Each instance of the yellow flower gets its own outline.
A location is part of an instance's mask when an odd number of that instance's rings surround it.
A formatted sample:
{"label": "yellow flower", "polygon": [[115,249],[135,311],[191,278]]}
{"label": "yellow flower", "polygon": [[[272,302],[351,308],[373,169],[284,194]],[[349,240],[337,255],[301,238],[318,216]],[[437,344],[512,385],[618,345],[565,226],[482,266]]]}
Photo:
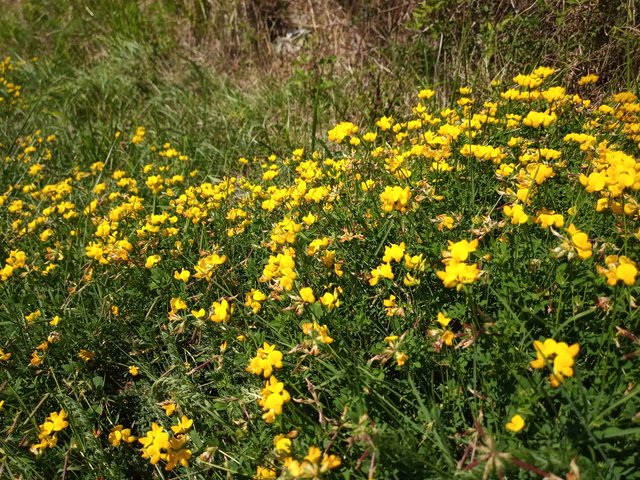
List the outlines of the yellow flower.
{"label": "yellow flower", "polygon": [[302,326],[303,333],[312,337],[315,342],[321,342],[319,343],[329,344],[333,342],[333,338],[328,335],[328,329],[326,325],[320,325],[315,322],[311,323],[304,323]]}
{"label": "yellow flower", "polygon": [[314,303],[316,299],[315,298],[312,288],[308,287],[305,287],[301,288],[299,293],[302,300],[307,303]]}
{"label": "yellow flower", "polygon": [[174,271],[174,279],[182,281],[186,283],[189,279],[191,274],[188,270],[184,269],[183,268],[180,272],[176,271]]}
{"label": "yellow flower", "polygon": [[362,139],[367,142],[371,143],[372,142],[377,138],[377,134],[374,132],[368,132],[363,135],[362,134]]}
{"label": "yellow flower", "polygon": [[577,229],[574,224],[571,224],[566,230],[570,237],[570,244],[568,245],[569,249],[575,249],[578,255],[582,259],[586,259],[592,257],[592,244],[588,240],[588,235],[584,232]]}
{"label": "yellow flower", "polygon": [[476,263],[471,265],[461,262],[451,262],[445,266],[445,271],[436,271],[436,275],[443,281],[445,288],[456,288],[457,291],[461,290],[464,285],[472,283],[479,279],[481,272]]}
{"label": "yellow flower", "polygon": [[371,276],[368,283],[372,286],[376,286],[381,278],[385,278],[393,280],[394,276],[390,263],[383,263],[375,269],[370,272]]}
{"label": "yellow flower", "polygon": [[101,222],[103,223],[99,224],[96,230],[95,236],[100,238],[105,239],[109,236],[111,231],[110,224],[109,222]]}
{"label": "yellow flower", "polygon": [[291,453],[291,448],[292,444],[291,440],[284,435],[280,434],[274,438],[273,443],[276,451],[279,455],[287,453]]}
{"label": "yellow flower", "polygon": [[172,311],[178,311],[183,310],[187,308],[187,305],[185,301],[177,297],[171,298],[170,305]]}
{"label": "yellow flower", "polygon": [[334,455],[323,454],[321,462],[320,469],[321,473],[325,473],[330,470],[337,468],[341,465],[341,461],[338,456]]}
{"label": "yellow flower", "polygon": [[328,310],[332,310],[337,307],[341,306],[341,303],[337,295],[342,292],[341,286],[336,288],[334,288],[333,292],[328,292],[324,293],[322,297],[320,297],[320,301]]}
{"label": "yellow flower", "polygon": [[522,121],[523,125],[529,126],[535,128],[543,127],[547,127],[556,122],[558,116],[554,113],[540,112],[534,111],[530,111],[527,115]]}
{"label": "yellow flower", "polygon": [[439,323],[442,327],[446,328],[451,321],[451,318],[447,317],[444,313],[440,312],[439,312],[437,316],[437,318],[436,322]]}
{"label": "yellow flower", "polygon": [[553,388],[557,387],[561,384],[565,377],[572,377],[574,374],[573,367],[575,358],[579,352],[580,348],[577,343],[570,346],[564,342],[557,342],[550,337],[543,342],[537,340],[533,342],[534,347],[537,355],[536,359],[530,362],[530,366],[535,369],[540,369],[548,365],[552,367],[552,372],[549,378],[550,383]]}
{"label": "yellow flower", "polygon": [[580,183],[584,186],[586,191],[590,193],[594,192],[598,192],[604,189],[606,185],[606,176],[599,172],[592,172],[587,176],[583,174],[580,175],[579,178]]}
{"label": "yellow flower", "polygon": [[268,263],[264,268],[263,273],[259,280],[261,282],[265,282],[273,280],[277,280],[282,287],[287,291],[291,291],[293,288],[293,284],[298,275],[295,271],[295,262],[294,258],[295,252],[292,248],[288,248],[284,253],[280,253],[275,256],[270,256]]}
{"label": "yellow flower", "polygon": [[406,353],[399,352],[395,352],[394,356],[398,366],[402,366],[405,364],[409,357]]}
{"label": "yellow flower", "polygon": [[517,414],[513,416],[512,416],[511,420],[506,425],[506,429],[512,432],[518,432],[524,428],[525,424],[524,418],[521,415]]}
{"label": "yellow flower", "polygon": [[534,221],[535,223],[539,224],[542,228],[546,229],[552,226],[558,227],[559,228],[564,226],[564,219],[561,214],[557,214],[553,211],[541,211],[537,216]]}
{"label": "yellow flower", "polygon": [[152,255],[148,256],[145,262],[145,268],[150,269],[154,267],[155,265],[161,261],[161,257],[158,255],[153,254],[155,255]]}
{"label": "yellow flower", "polygon": [[284,388],[284,383],[277,380],[275,376],[271,375],[266,383],[264,388],[261,393],[261,397],[259,403],[265,413],[263,414],[262,418],[268,423],[273,423],[278,415],[282,415],[282,409],[284,404],[290,401],[291,398],[289,393]]}
{"label": "yellow flower", "polygon": [[193,420],[183,415],[177,425],[172,426],[171,428],[175,435],[180,434],[187,432],[193,425]]}
{"label": "yellow flower", "polygon": [[194,269],[196,273],[194,275],[195,278],[202,279],[211,280],[214,272],[218,267],[226,262],[228,256],[224,255],[220,256],[220,255],[214,253],[214,254],[206,256],[200,259]]}
{"label": "yellow flower", "polygon": [[275,345],[271,345],[264,341],[263,347],[258,348],[256,356],[252,358],[246,371],[258,375],[263,375],[265,379],[270,377],[274,368],[282,368],[283,366],[282,360],[283,356],[282,352],[276,350]]}
{"label": "yellow flower", "polygon": [[248,307],[252,308],[253,313],[256,314],[260,311],[262,304],[260,303],[267,299],[266,295],[260,291],[253,288],[249,293],[247,293],[245,297],[245,301],[244,305]]}
{"label": "yellow flower", "polygon": [[520,225],[526,223],[529,217],[524,211],[522,205],[518,204],[514,204],[513,206],[506,205],[503,209],[504,212],[507,217],[511,218],[511,223],[516,225]]}
{"label": "yellow flower", "polygon": [[328,140],[333,142],[340,143],[344,140],[345,137],[353,135],[357,132],[358,128],[357,126],[350,122],[342,122],[334,127],[333,129],[328,132]]}
{"label": "yellow flower", "polygon": [[475,239],[470,242],[466,240],[462,240],[454,243],[455,242],[448,241],[448,251],[443,252],[443,256],[446,258],[450,258],[452,262],[462,262],[466,261],[470,253],[477,251],[478,239]]}
{"label": "yellow flower", "polygon": [[7,352],[5,352],[1,347],[0,350],[0,361],[7,361],[11,358],[12,354],[13,353]]}
{"label": "yellow flower", "polygon": [[616,275],[617,279],[623,281],[626,285],[630,286],[635,283],[638,271],[634,263],[628,262],[630,263],[621,263],[616,269]]}
{"label": "yellow flower", "polygon": [[220,303],[214,301],[212,307],[213,311],[210,316],[210,320],[217,323],[226,322],[230,319],[230,316],[233,311],[233,306],[230,305],[226,299],[221,299]]}
{"label": "yellow flower", "polygon": [[31,356],[30,365],[31,366],[36,367],[42,364],[44,360],[44,355],[40,355],[37,351],[33,351]]}
{"label": "yellow flower", "polygon": [[582,86],[584,85],[593,84],[597,82],[599,78],[598,75],[593,74],[589,74],[582,77],[578,80],[577,84]]}
{"label": "yellow flower", "polygon": [[435,94],[436,93],[434,90],[430,89],[421,89],[418,94],[418,98],[423,99],[428,99],[432,98]]}
{"label": "yellow flower", "polygon": [[54,233],[55,232],[51,229],[50,228],[46,229],[42,232],[41,233],[39,237],[42,242],[46,242]]}
{"label": "yellow flower", "polygon": [[130,374],[135,377],[135,376],[139,375],[139,368],[136,366],[130,366],[129,369],[128,368]]}
{"label": "yellow flower", "polygon": [[90,351],[83,349],[81,349],[78,355],[79,358],[86,363],[92,360],[95,356],[95,352]]}
{"label": "yellow flower", "polygon": [[314,215],[312,214],[314,213],[310,213],[303,217],[302,216],[302,221],[307,225],[309,226],[314,224],[317,221],[318,217]]}
{"label": "yellow flower", "polygon": [[398,186],[386,186],[384,191],[380,195],[380,200],[383,211],[388,212],[395,210],[399,211],[403,213],[407,211],[410,199],[411,199],[411,192],[409,187],[402,188]]}
{"label": "yellow flower", "polygon": [[393,244],[385,247],[385,252],[383,258],[383,262],[388,263],[393,261],[397,262],[401,262],[405,253],[405,243],[401,242],[400,244]]}
{"label": "yellow flower", "polygon": [[53,448],[57,443],[57,433],[67,427],[69,424],[67,420],[67,415],[65,410],[61,408],[60,412],[52,412],[45,420],[43,424],[39,425],[39,436],[40,442],[31,446],[30,451],[38,456],[41,453],[43,448]]}
{"label": "yellow flower", "polygon": [[384,116],[383,117],[379,119],[376,123],[376,124],[381,130],[385,131],[390,129],[394,122],[393,118]]}
{"label": "yellow flower", "polygon": [[137,145],[143,142],[146,132],[145,127],[139,125],[136,129],[135,133],[132,137],[131,139],[131,143]]}
{"label": "yellow flower", "polygon": [[444,343],[448,346],[452,346],[455,335],[454,333],[448,330],[447,330],[442,333],[441,338]]}
{"label": "yellow flower", "polygon": [[455,221],[454,218],[448,215],[444,214],[437,216],[438,225],[437,227],[439,231],[443,231],[445,228],[449,230],[453,229],[455,225]]}
{"label": "yellow flower", "polygon": [[276,478],[276,472],[275,468],[258,466],[256,473],[253,478],[255,480],[268,480]]}
{"label": "yellow flower", "polygon": [[313,256],[331,244],[331,239],[327,237],[323,237],[321,238],[315,239],[311,241],[306,250],[306,254],[309,256]]}
{"label": "yellow flower", "polygon": [[368,180],[361,182],[360,187],[363,192],[366,192],[371,190],[375,184],[375,181],[371,179],[368,179]]}
{"label": "yellow flower", "polygon": [[46,430],[48,433],[60,431],[67,427],[69,424],[67,420],[67,415],[65,410],[61,408],[60,412],[52,412],[47,419],[44,425],[45,426],[41,426],[41,430]]}
{"label": "yellow flower", "polygon": [[25,266],[27,262],[27,255],[23,251],[19,250],[12,250],[9,253],[9,258],[7,258],[7,265],[9,265],[15,269],[17,268],[21,268]]}
{"label": "yellow flower", "polygon": [[403,279],[403,284],[408,287],[415,286],[420,284],[420,280],[409,273],[407,273]]}
{"label": "yellow flower", "polygon": [[154,422],[145,437],[138,438],[138,442],[142,444],[142,458],[149,458],[150,463],[155,465],[162,459],[163,455],[162,451],[170,448],[171,444],[169,440],[169,434],[165,431],[163,427]]}
{"label": "yellow flower", "polygon": [[500,147],[495,147],[488,145],[465,144],[460,150],[460,152],[463,156],[470,157],[472,156],[480,160],[490,161],[495,164],[500,164],[503,159],[506,158],[506,153],[504,153]]}
{"label": "yellow flower", "polygon": [[120,446],[122,442],[131,443],[137,439],[131,433],[131,429],[126,429],[121,425],[116,425],[111,431],[108,436],[108,440],[114,447]]}
{"label": "yellow flower", "polygon": [[555,176],[555,171],[554,173],[553,168],[546,164],[534,162],[527,165],[526,170],[528,174],[532,181],[536,182],[536,184],[541,185],[548,179]]}
{"label": "yellow flower", "polygon": [[599,274],[606,276],[608,285],[615,286],[620,281],[629,286],[634,285],[638,274],[637,264],[632,260],[625,256],[609,255],[605,257],[606,268],[599,265],[595,266]]}
{"label": "yellow flower", "polygon": [[31,323],[40,318],[41,318],[42,314],[41,310],[39,309],[25,316],[25,321],[26,319],[27,323]]}
{"label": "yellow flower", "polygon": [[173,402],[165,402],[162,406],[163,410],[164,409],[167,416],[170,416],[175,412],[176,408],[176,404]]}

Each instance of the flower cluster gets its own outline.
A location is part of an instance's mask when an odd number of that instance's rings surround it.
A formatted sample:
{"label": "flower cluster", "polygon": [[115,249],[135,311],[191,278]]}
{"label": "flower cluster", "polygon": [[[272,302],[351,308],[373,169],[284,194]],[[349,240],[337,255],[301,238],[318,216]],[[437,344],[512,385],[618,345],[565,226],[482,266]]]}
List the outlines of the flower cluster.
{"label": "flower cluster", "polygon": [[0,270],[0,281],[4,282],[10,278],[14,273],[17,270],[26,266],[27,257],[25,251],[16,250],[12,250],[8,258],[6,258],[4,266]]}
{"label": "flower cluster", "polygon": [[392,263],[402,264],[403,260],[406,271],[403,281],[404,286],[414,286],[419,284],[420,282],[416,274],[425,270],[425,261],[422,254],[412,255],[407,252],[405,243],[393,244],[386,246],[381,265],[370,271],[369,285],[376,286],[381,279],[395,280]]}
{"label": "flower cluster", "polygon": [[637,264],[629,258],[623,255],[609,255],[604,258],[605,267],[598,265],[596,267],[598,272],[606,278],[609,285],[614,286],[620,281],[629,286],[634,285],[638,274]]}
{"label": "flower cluster", "polygon": [[58,412],[52,412],[39,427],[39,435],[38,433],[39,442],[30,446],[30,451],[38,456],[47,448],[53,448],[58,443],[58,433],[67,427],[69,424],[66,411],[62,409]]}
{"label": "flower cluster", "polygon": [[113,427],[108,436],[108,440],[112,446],[117,447],[123,443],[133,443],[137,438],[131,434],[131,429],[127,428],[120,424]]}
{"label": "flower cluster", "polygon": [[442,280],[445,288],[456,288],[458,291],[462,289],[464,285],[473,283],[479,279],[481,272],[477,264],[470,264],[466,263],[470,253],[475,252],[479,241],[475,239],[470,242],[463,240],[456,242],[449,241],[449,249],[442,252],[443,259],[442,262],[445,266],[445,270],[436,272],[437,276]]}
{"label": "flower cluster", "polygon": [[[563,87],[549,85],[554,69],[542,67],[520,76],[485,100],[464,86],[446,109],[434,106],[435,90],[422,89],[408,117],[383,115],[362,132],[351,122],[341,122],[327,133],[331,144],[321,151],[278,149],[279,154],[238,159],[237,176],[213,177],[207,161],[198,163],[175,143],[154,142],[155,131],[135,124],[131,133],[116,132],[111,153],[103,160],[62,169],[57,161],[69,153],[56,137],[37,130],[20,136],[7,151],[0,192],[0,215],[5,231],[0,268],[0,288],[7,299],[1,336],[0,363],[11,372],[28,408],[36,408],[54,380],[61,396],[75,394],[91,403],[95,440],[123,460],[132,444],[140,444],[143,458],[170,471],[199,456],[202,468],[223,464],[229,476],[312,480],[327,476],[349,457],[348,476],[407,476],[393,450],[379,444],[397,433],[420,460],[434,449],[420,448],[424,435],[412,430],[416,418],[445,433],[437,449],[459,451],[460,433],[475,427],[480,452],[480,423],[470,406],[486,396],[497,437],[519,432],[538,446],[552,433],[560,438],[561,417],[541,429],[525,428],[525,418],[544,417],[551,401],[536,391],[510,388],[476,373],[505,361],[515,370],[549,368],[552,388],[572,377],[580,347],[594,363],[635,358],[612,334],[624,319],[627,340],[637,326],[640,164],[636,147],[640,142],[640,103],[631,91],[614,95],[598,106]],[[39,428],[39,440],[31,449],[37,455],[54,446],[69,422],[63,410],[50,414]],[[158,405],[171,417],[179,404],[191,406],[194,418],[208,418],[196,433],[186,415],[171,427],[148,416]],[[549,334],[579,339],[572,345],[550,339],[534,342],[535,360],[519,347],[521,339]],[[618,395],[621,385],[631,384],[629,369],[616,373],[615,386],[597,384],[608,395]],[[442,414],[431,415],[419,399],[432,397]],[[328,445],[302,453],[292,441],[299,434],[301,445]],[[599,375],[581,368],[592,386]],[[588,76],[577,83],[583,87],[598,80]],[[152,425],[142,437],[134,425]],[[2,102],[12,102],[3,81]],[[297,426],[285,435],[279,428]]]}
{"label": "flower cluster", "polygon": [[174,469],[179,465],[187,467],[192,454],[191,450],[185,447],[189,438],[187,432],[192,427],[193,421],[183,416],[177,425],[171,426],[173,436],[161,426],[156,423],[152,423],[151,428],[144,437],[140,437],[138,441],[141,445],[142,458],[148,458],[150,463],[154,465],[161,461],[166,462],[165,470],[170,471]]}
{"label": "flower cluster", "polygon": [[284,404],[290,400],[290,396],[284,387],[284,383],[277,380],[273,372],[274,367],[278,369],[283,367],[283,353],[275,349],[275,345],[271,345],[265,342],[263,346],[259,348],[255,357],[251,359],[249,365],[246,369],[248,372],[268,378],[262,391],[258,402],[264,412],[262,418],[268,423],[273,423],[277,416],[281,415]]}
{"label": "flower cluster", "polygon": [[290,401],[291,398],[289,393],[284,387],[284,383],[277,380],[275,376],[271,375],[265,385],[261,392],[260,398],[258,402],[264,412],[262,416],[263,420],[268,423],[274,423],[276,418],[277,417],[282,414],[284,404]]}
{"label": "flower cluster", "polygon": [[570,345],[564,342],[557,342],[550,337],[542,342],[538,340],[534,341],[534,347],[536,352],[537,358],[530,363],[531,367],[535,369],[541,369],[549,366],[552,370],[549,379],[551,386],[556,388],[563,382],[566,377],[573,377],[574,373],[573,367],[574,363],[574,358],[578,355],[580,348],[578,343]]}
{"label": "flower cluster", "polygon": [[304,334],[310,337],[312,345],[310,351],[311,355],[315,355],[319,353],[319,348],[318,344],[329,344],[333,343],[334,339],[328,335],[328,327],[325,325],[320,325],[315,322],[309,322],[302,325],[302,330]]}
{"label": "flower cluster", "polygon": [[556,235],[563,240],[562,244],[553,251],[559,256],[566,255],[569,260],[577,256],[579,259],[589,259],[592,255],[592,243],[590,242],[586,233],[580,230],[572,223],[565,230],[567,236],[565,237],[559,234]]}
{"label": "flower cluster", "polygon": [[409,207],[412,194],[409,187],[390,186],[386,186],[384,191],[379,195],[382,211],[389,212],[396,210],[402,213],[406,213]]}
{"label": "flower cluster", "polygon": [[252,358],[249,365],[246,370],[251,373],[264,376],[264,378],[269,378],[272,374],[274,368],[278,369],[283,367],[282,358],[283,360],[283,353],[277,350],[275,345],[270,345],[269,343],[265,342],[263,346],[258,348],[256,356]]}
{"label": "flower cluster", "polygon": [[350,122],[342,122],[334,127],[333,129],[328,132],[328,138],[329,140],[337,143],[341,143],[347,136],[351,136],[356,134],[358,130],[357,126]]}
{"label": "flower cluster", "polygon": [[401,338],[396,335],[393,335],[385,337],[384,341],[388,344],[387,351],[395,360],[398,366],[402,367],[409,358],[407,354],[399,350],[399,346],[401,342]]}
{"label": "flower cluster", "polygon": [[340,458],[336,455],[324,453],[317,447],[310,447],[306,456],[301,461],[290,457],[286,458],[284,462],[284,466],[288,477],[295,480],[300,479],[320,479],[323,475],[340,466],[341,462]]}
{"label": "flower cluster", "polygon": [[274,280],[278,286],[290,292],[293,288],[293,284],[297,277],[297,273],[295,271],[295,261],[294,259],[295,253],[293,249],[289,248],[284,251],[284,253],[279,253],[275,256],[270,256],[267,264],[265,267],[260,281],[267,282]]}

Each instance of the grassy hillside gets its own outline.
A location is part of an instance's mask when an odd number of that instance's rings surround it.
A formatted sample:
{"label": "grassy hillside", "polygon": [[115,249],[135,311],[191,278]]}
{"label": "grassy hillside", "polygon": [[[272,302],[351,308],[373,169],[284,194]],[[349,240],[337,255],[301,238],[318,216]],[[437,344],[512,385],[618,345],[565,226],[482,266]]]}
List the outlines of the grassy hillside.
{"label": "grassy hillside", "polygon": [[384,2],[175,1],[149,2],[65,1],[0,2],[0,313],[0,478],[432,479],[466,478],[636,479],[640,438],[638,271],[640,256],[640,105],[637,94],[637,15],[634,2]]}

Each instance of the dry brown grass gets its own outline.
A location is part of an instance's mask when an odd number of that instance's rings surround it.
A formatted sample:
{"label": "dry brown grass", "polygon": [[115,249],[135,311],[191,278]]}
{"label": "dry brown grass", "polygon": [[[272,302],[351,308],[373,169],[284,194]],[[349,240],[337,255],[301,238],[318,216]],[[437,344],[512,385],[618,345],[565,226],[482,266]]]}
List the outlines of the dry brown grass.
{"label": "dry brown grass", "polygon": [[196,0],[182,3],[188,24],[179,25],[176,31],[181,44],[193,59],[216,70],[229,73],[241,81],[268,75],[286,78],[296,66],[319,58],[336,57],[336,68],[348,73],[373,59],[383,62],[377,54],[379,48],[410,33],[405,25],[418,1],[364,0],[241,0],[230,1],[212,0]]}
{"label": "dry brown grass", "polygon": [[[634,85],[640,68],[640,14],[635,0],[608,1],[566,0],[336,0],[143,0],[139,2],[113,0],[113,7],[106,8],[103,0],[59,1],[0,0],[0,7],[11,16],[22,17],[27,26],[50,14],[59,23],[33,29],[37,54],[46,55],[59,31],[65,31],[67,19],[86,19],[92,30],[77,29],[78,41],[74,41],[73,61],[78,57],[89,64],[104,56],[103,36],[113,39],[128,38],[127,26],[120,17],[133,6],[144,19],[161,18],[162,26],[154,24],[147,35],[134,32],[135,41],[143,44],[160,43],[158,32],[166,40],[161,48],[153,47],[154,58],[160,59],[158,71],[164,77],[179,84],[188,73],[192,64],[218,77],[224,77],[244,90],[256,92],[274,82],[282,84],[300,72],[315,81],[338,81],[345,92],[358,96],[369,105],[367,115],[381,113],[405,103],[417,86],[439,86],[440,101],[447,103],[449,93],[462,84],[486,85],[495,78],[508,78],[515,73],[545,64],[564,69],[569,82],[589,72],[600,73],[602,92]],[[100,13],[93,17],[88,12],[92,9]],[[140,29],[144,31],[144,22],[138,18]]]}

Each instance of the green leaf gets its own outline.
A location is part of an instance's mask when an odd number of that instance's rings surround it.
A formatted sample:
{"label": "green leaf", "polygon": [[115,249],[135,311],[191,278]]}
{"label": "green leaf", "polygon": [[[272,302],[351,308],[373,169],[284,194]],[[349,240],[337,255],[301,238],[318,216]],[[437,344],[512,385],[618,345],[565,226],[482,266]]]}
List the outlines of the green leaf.
{"label": "green leaf", "polygon": [[627,429],[623,429],[616,427],[610,427],[600,431],[594,431],[593,433],[596,438],[600,440],[623,437],[634,435],[640,437],[640,427],[631,428]]}

